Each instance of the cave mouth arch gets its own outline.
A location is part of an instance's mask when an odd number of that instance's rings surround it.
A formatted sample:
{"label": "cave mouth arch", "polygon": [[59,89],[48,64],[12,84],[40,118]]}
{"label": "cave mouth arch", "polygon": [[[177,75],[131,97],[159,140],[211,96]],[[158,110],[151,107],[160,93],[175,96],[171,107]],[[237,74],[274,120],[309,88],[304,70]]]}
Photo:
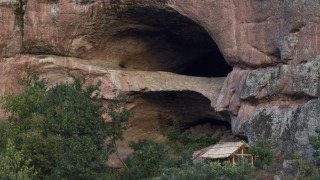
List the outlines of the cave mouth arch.
{"label": "cave mouth arch", "polygon": [[117,33],[114,37],[120,39],[126,37],[134,38],[145,44],[146,52],[141,59],[133,59],[133,57],[125,57],[119,64],[120,68],[130,69],[152,71],[163,71],[190,76],[213,77],[224,77],[232,70],[232,66],[229,65],[224,58],[217,45],[205,29],[188,18],[182,15],[172,8],[154,5],[137,6],[129,6],[128,8],[117,15],[117,19],[125,23],[135,25]]}
{"label": "cave mouth arch", "polygon": [[135,113],[134,118],[130,120],[131,128],[127,130],[129,134],[134,134],[143,138],[156,138],[164,135],[173,125],[173,121],[175,120],[179,122],[181,130],[185,130],[192,129],[201,133],[202,130],[219,138],[225,134],[232,135],[230,120],[228,115],[214,111],[210,104],[210,100],[201,94],[193,91],[167,91],[163,92],[131,92],[129,95],[129,102],[128,106],[133,107],[132,109]]}

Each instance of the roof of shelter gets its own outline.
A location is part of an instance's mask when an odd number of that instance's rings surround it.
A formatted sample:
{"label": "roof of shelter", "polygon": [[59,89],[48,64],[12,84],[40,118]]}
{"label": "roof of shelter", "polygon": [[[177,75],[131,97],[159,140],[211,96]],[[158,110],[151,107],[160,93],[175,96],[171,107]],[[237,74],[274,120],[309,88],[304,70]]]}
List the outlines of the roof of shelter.
{"label": "roof of shelter", "polygon": [[199,157],[204,158],[215,159],[226,158],[233,154],[234,153],[240,148],[244,146],[247,147],[249,147],[250,146],[246,143],[242,141],[237,141],[239,142],[229,142],[219,143],[212,146],[203,154]]}

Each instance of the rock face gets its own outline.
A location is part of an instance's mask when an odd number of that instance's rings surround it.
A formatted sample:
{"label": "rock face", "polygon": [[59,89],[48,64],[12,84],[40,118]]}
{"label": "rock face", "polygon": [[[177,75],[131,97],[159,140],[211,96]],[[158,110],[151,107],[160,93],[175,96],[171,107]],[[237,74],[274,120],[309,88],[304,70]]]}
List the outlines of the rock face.
{"label": "rock face", "polygon": [[316,1],[279,1],[275,0],[267,1],[246,0],[242,1],[215,1],[207,0],[203,1],[191,0],[182,1],[172,0],[171,3],[173,8],[196,22],[206,29],[219,47],[225,58],[234,68],[227,78],[217,100],[212,102],[212,106],[218,111],[225,111],[231,113],[233,132],[247,136],[250,142],[262,138],[270,138],[282,145],[285,151],[298,149],[297,142],[307,146],[302,151],[311,158],[311,150],[308,144],[308,136],[313,134],[320,120],[318,114],[319,78],[320,48],[319,44],[320,34],[319,26],[320,22],[320,3]]}
{"label": "rock face", "polygon": [[[1,82],[0,95],[9,91],[20,92],[15,82],[17,77],[25,72],[29,68],[50,79],[52,83],[71,80],[66,75],[71,72],[87,78],[92,82],[102,81],[104,94],[106,99],[113,97],[112,89],[116,88],[131,95],[129,106],[138,112],[137,121],[153,117],[149,122],[158,122],[158,115],[162,113],[169,118],[185,119],[185,124],[200,122],[206,119],[230,122],[234,134],[247,137],[249,142],[263,138],[272,138],[279,146],[279,153],[299,149],[298,143],[303,143],[307,148],[300,149],[311,159],[312,148],[308,146],[308,135],[314,135],[316,127],[320,125],[319,106],[320,30],[320,2],[316,0],[272,0],[268,1],[248,0],[237,1],[233,0],[220,1],[210,0],[72,0],[30,0],[26,1],[2,0],[0,4],[0,71]],[[136,123],[138,128],[144,123]],[[228,75],[224,78],[214,78]],[[161,134],[159,128],[157,136]],[[148,109],[146,114],[143,109]]]}

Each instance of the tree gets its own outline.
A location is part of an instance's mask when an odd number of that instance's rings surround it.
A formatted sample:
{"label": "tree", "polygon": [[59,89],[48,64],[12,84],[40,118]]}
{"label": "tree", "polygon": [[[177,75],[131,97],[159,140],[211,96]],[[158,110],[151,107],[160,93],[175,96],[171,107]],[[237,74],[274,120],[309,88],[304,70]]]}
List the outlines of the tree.
{"label": "tree", "polygon": [[[17,145],[17,149],[22,151],[27,158],[31,159],[30,163],[38,171],[37,178],[70,179],[71,177],[75,179],[97,179],[102,170],[105,168],[105,163],[108,158],[108,153],[113,152],[113,143],[117,140],[122,138],[122,130],[121,123],[127,121],[131,116],[131,112],[124,107],[126,100],[125,96],[121,94],[112,99],[108,108],[104,108],[100,91],[100,82],[95,85],[90,85],[85,88],[82,87],[86,80],[73,77],[73,83],[61,83],[49,89],[47,86],[47,80],[39,78],[36,74],[28,73],[26,77],[19,80],[19,84],[24,87],[24,91],[18,95],[10,94],[1,98],[2,108],[11,113],[9,120],[13,125],[14,141]],[[102,115],[107,112],[112,119],[112,123],[107,123]],[[105,139],[114,140],[107,144],[107,150],[105,147]]]}

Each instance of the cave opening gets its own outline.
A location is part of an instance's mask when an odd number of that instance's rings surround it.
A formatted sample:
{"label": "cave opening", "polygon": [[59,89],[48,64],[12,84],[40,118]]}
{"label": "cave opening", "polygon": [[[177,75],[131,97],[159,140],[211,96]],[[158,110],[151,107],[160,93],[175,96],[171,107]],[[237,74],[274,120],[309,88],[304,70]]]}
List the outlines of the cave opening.
{"label": "cave opening", "polygon": [[[228,64],[216,43],[204,28],[188,18],[182,15],[172,8],[154,5],[148,5],[144,4],[141,6],[131,6],[117,14],[117,19],[124,24],[121,31],[119,31],[113,36],[114,42],[128,42],[123,54],[130,54],[121,56],[121,60],[118,65],[125,70],[152,71],[158,71],[171,72],[177,74],[189,76],[214,78],[227,76],[232,70],[232,66]],[[220,137],[227,135],[232,136],[229,113],[223,112],[216,112],[211,105],[211,98],[206,97],[202,94],[187,88],[184,90],[175,90],[174,86],[170,91],[169,83],[166,87],[155,90],[146,88],[139,91],[130,92],[128,107],[135,112],[135,116],[128,124],[126,135],[128,141],[133,141],[140,139],[152,138],[158,140],[163,140],[165,132],[172,127],[173,120],[179,121],[182,130],[191,129],[205,130],[215,136]],[[199,81],[204,81],[210,83],[207,78],[193,78]],[[155,86],[164,81],[158,81]],[[186,82],[176,82],[182,84]]]}
{"label": "cave opening", "polygon": [[[228,138],[232,136],[230,121],[230,117],[226,114],[220,112],[216,112],[210,105],[210,100],[199,93],[191,91],[168,91],[164,92],[149,92],[145,93],[137,92],[130,95],[129,105],[135,113],[135,117],[130,122],[131,127],[126,133],[139,135],[139,138],[154,138],[156,139],[164,135],[173,125],[173,121],[175,120],[179,122],[181,130],[187,130],[189,129],[196,133],[206,133],[219,138],[223,137]],[[133,135],[130,137],[133,138]]]}
{"label": "cave opening", "polygon": [[139,7],[130,7],[117,15],[120,20],[129,24],[135,24],[134,27],[127,28],[114,36],[115,38],[132,37],[139,40],[140,43],[145,45],[146,51],[142,59],[132,59],[139,55],[135,54],[130,57],[123,58],[119,65],[121,68],[150,71],[161,71],[172,72],[178,74],[191,76],[210,77],[224,77],[233,69],[226,61],[218,46],[204,28],[171,8],[165,8],[154,5]]}

